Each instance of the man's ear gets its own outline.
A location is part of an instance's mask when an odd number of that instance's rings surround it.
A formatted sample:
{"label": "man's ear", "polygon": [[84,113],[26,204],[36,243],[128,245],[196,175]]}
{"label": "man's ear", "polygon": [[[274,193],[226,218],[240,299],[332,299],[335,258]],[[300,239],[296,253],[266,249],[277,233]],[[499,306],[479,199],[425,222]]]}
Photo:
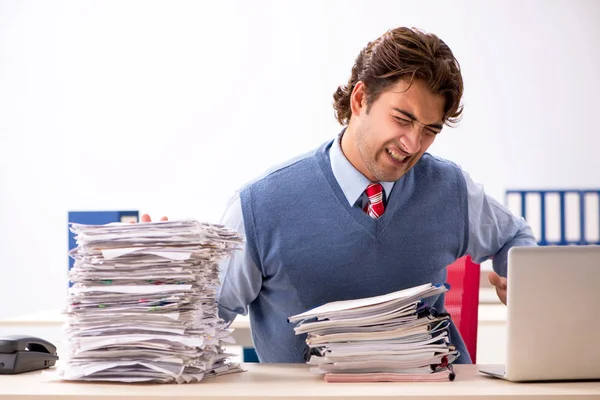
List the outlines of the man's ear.
{"label": "man's ear", "polygon": [[362,81],[358,81],[355,85],[351,94],[350,100],[350,104],[352,115],[358,116],[364,107],[366,107],[367,100],[366,96],[367,96],[365,91],[366,87]]}

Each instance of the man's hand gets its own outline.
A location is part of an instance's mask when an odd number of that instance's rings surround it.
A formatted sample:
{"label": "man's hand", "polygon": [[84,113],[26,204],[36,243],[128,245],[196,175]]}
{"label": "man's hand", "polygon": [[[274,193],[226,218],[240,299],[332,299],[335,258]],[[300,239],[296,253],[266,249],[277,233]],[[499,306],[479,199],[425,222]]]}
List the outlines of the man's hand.
{"label": "man's hand", "polygon": [[[151,217],[147,214],[143,214],[141,218],[141,222],[151,222]],[[164,216],[159,220],[162,221],[168,221],[168,218],[165,216]]]}
{"label": "man's hand", "polygon": [[506,305],[507,303],[507,279],[498,275],[497,272],[490,272],[488,277],[491,284],[495,287],[497,295],[502,303]]}

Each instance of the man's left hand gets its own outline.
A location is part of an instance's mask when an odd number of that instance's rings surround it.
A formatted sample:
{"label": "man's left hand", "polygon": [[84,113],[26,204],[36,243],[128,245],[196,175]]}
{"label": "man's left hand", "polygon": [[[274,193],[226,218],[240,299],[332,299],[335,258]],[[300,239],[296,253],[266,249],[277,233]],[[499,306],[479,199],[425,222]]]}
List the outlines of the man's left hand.
{"label": "man's left hand", "polygon": [[498,275],[497,272],[490,272],[488,277],[491,284],[495,287],[497,295],[502,303],[506,305],[507,303],[507,279]]}

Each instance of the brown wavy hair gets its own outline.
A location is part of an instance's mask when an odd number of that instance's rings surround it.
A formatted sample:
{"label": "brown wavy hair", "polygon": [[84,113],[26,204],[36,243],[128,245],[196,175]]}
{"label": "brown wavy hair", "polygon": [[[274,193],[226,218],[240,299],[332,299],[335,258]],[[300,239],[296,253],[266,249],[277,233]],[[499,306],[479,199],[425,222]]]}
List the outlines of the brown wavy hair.
{"label": "brown wavy hair", "polygon": [[461,102],[463,91],[463,82],[459,64],[449,47],[438,37],[413,28],[400,27],[387,32],[374,41],[368,43],[359,54],[352,69],[351,76],[347,84],[338,87],[334,94],[334,107],[337,120],[343,125],[348,125],[352,113],[350,105],[351,94],[357,82],[362,81],[365,86],[367,101],[367,113],[372,104],[381,93],[401,79],[407,79],[411,84],[415,78],[424,81],[432,92],[446,97],[443,121],[448,125],[457,123],[460,119],[463,109]]}

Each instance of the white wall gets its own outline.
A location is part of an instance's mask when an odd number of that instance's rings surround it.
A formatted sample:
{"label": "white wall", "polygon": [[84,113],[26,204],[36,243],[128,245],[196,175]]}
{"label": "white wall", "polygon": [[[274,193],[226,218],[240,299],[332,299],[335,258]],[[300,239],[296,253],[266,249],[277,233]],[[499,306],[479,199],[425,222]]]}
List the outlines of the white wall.
{"label": "white wall", "polygon": [[332,93],[339,84],[345,83],[356,55],[363,46],[389,28],[401,25],[415,26],[437,34],[449,44],[462,64],[466,86],[464,119],[458,128],[445,131],[431,150],[462,165],[495,196],[501,199],[507,187],[598,187],[600,136],[597,131],[600,55],[599,1],[558,1],[274,1],[7,1],[0,0],[0,294],[0,316],[62,305],[66,284],[67,254],[67,210],[138,209],[156,216],[190,217],[217,222],[232,191],[273,164],[315,147],[340,131],[331,108]]}

